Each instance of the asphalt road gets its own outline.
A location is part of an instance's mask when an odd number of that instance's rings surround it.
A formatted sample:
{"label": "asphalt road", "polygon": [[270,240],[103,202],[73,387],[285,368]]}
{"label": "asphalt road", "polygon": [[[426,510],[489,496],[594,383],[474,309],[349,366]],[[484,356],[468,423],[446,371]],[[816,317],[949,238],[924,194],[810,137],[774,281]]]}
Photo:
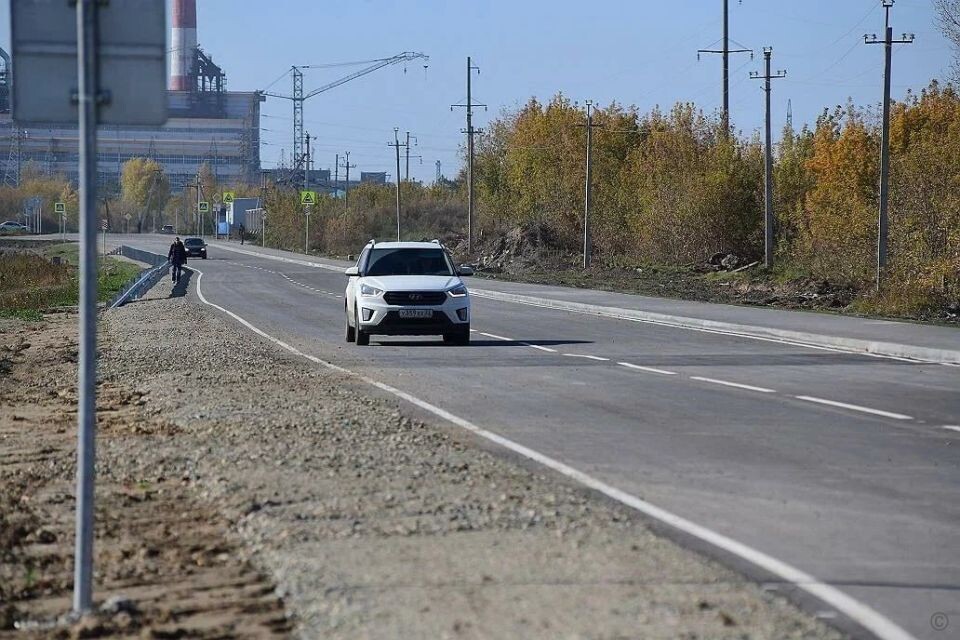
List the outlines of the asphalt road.
{"label": "asphalt road", "polygon": [[[429,338],[375,338],[368,348],[343,342],[343,275],[330,271],[210,248],[210,260],[190,262],[202,271],[203,296],[302,351],[380,380],[645,500],[797,567],[878,611],[918,638],[960,638],[960,368],[844,353],[474,298],[472,346],[449,347]],[[165,253],[168,238],[141,238],[128,244]],[[950,626],[939,631],[930,620],[936,613],[946,613]],[[770,584],[788,593],[794,586]]]}

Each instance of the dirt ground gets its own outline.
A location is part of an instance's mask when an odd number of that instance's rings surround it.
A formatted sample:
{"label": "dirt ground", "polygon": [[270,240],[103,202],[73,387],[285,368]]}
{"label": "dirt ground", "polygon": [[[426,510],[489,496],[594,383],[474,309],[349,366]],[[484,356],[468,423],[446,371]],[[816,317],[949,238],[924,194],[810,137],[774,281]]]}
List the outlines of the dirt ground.
{"label": "dirt ground", "polygon": [[[123,596],[97,618],[73,626],[35,627],[24,637],[140,636],[145,637],[465,638],[831,638],[841,636],[793,607],[782,596],[653,534],[633,513],[595,501],[578,488],[480,450],[467,437],[405,417],[403,408],[373,396],[342,375],[287,356],[188,296],[171,298],[170,283],[162,282],[142,300],[105,314],[102,332],[97,551],[97,600]],[[70,316],[56,316],[39,325],[4,320],[0,331],[0,451],[0,600],[6,603],[0,626],[47,624],[69,608],[74,420],[73,391],[76,350]]]}
{"label": "dirt ground", "polygon": [[[70,610],[73,562],[75,443],[76,315],[64,313],[48,315],[44,323],[0,320],[0,637],[33,638],[108,637],[166,638],[284,637],[291,627],[272,583],[242,559],[229,532],[229,523],[214,509],[196,499],[188,477],[161,477],[130,465],[122,457],[99,456],[98,465],[96,547],[96,598],[103,611],[72,624],[59,619]],[[135,442],[176,437],[177,427],[145,412],[143,397],[128,386],[105,382],[100,386],[99,443],[121,451]]]}

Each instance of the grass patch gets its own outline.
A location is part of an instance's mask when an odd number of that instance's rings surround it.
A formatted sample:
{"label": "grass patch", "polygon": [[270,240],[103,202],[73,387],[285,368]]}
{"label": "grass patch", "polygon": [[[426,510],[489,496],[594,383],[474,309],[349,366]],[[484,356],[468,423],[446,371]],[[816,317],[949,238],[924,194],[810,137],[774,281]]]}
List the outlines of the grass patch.
{"label": "grass patch", "polygon": [[[47,248],[42,255],[27,252],[0,254],[0,316],[32,320],[42,320],[42,311],[53,308],[77,306],[79,298],[77,255],[76,245],[66,244]],[[141,272],[138,266],[125,261],[107,257],[100,259],[98,271],[98,301],[107,302],[120,291],[125,284]],[[55,264],[49,259],[55,256],[63,260],[62,264]]]}

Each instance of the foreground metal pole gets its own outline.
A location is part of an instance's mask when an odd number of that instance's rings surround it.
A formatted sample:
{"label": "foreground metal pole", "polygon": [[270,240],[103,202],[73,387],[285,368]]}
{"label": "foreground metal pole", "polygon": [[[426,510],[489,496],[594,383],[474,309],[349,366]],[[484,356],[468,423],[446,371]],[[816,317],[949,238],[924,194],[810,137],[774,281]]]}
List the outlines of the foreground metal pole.
{"label": "foreground metal pole", "polygon": [[887,262],[889,185],[889,175],[890,171],[889,160],[891,82],[892,42],[892,29],[889,25],[889,11],[888,14],[884,44],[885,50],[884,89],[882,115],[882,127],[879,208],[878,223],[878,242],[876,275],[877,291],[882,290],[884,272]]}
{"label": "foreground metal pole", "polygon": [[92,604],[92,577],[94,514],[95,435],[96,421],[96,339],[97,289],[96,140],[98,85],[97,52],[97,16],[98,0],[78,0],[77,5],[79,147],[80,225],[79,343],[78,402],[78,428],[75,561],[73,610],[78,613],[90,611]]}
{"label": "foreground metal pole", "polygon": [[591,266],[591,253],[592,255],[590,220],[590,212],[592,199],[592,102],[588,100],[586,103],[587,119],[586,126],[586,166],[585,189],[584,219],[583,234],[583,268],[586,269]]}

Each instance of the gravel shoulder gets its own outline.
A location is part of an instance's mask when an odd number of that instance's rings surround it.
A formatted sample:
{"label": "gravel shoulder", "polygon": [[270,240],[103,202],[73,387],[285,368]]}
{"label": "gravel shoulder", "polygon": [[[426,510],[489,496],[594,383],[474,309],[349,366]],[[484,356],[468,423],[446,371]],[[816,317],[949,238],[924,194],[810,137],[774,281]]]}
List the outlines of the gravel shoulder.
{"label": "gravel shoulder", "polygon": [[[165,544],[177,545],[181,537],[208,536],[223,570],[240,571],[261,588],[259,607],[273,606],[239,628],[310,638],[830,638],[842,636],[739,575],[652,533],[634,513],[595,499],[577,487],[484,450],[449,429],[410,418],[405,409],[365,391],[342,374],[293,358],[188,296],[175,296],[165,280],[139,301],[103,314],[101,375],[104,387],[130,395],[129,412],[102,417],[124,434],[140,424],[146,433],[113,437],[103,428],[98,453],[104,493],[115,477],[119,486],[164,488],[194,507],[198,520],[176,521],[181,508],[161,500],[152,506],[151,518],[166,518]],[[16,394],[4,392],[0,419],[4,460],[28,460],[26,425],[12,417],[24,409]],[[4,510],[30,515],[18,494],[34,495],[10,480],[3,464]],[[4,571],[23,571],[31,544],[4,544]],[[62,440],[73,438],[69,415],[54,426],[38,415],[35,422]],[[119,520],[119,506],[101,497],[101,515]],[[63,501],[69,500],[68,473],[57,475]],[[181,596],[203,592],[202,586],[184,581]],[[101,555],[101,582],[116,555]],[[97,549],[111,549],[112,540],[100,538]],[[69,459],[69,444],[63,441],[59,457]],[[45,520],[39,511],[26,529]],[[35,605],[28,599],[15,605],[25,610]],[[73,539],[64,529],[59,540]]]}
{"label": "gravel shoulder", "polygon": [[244,553],[274,580],[303,638],[524,637],[614,638],[837,637],[832,631],[742,577],[651,533],[635,515],[598,501],[577,488],[484,451],[444,429],[409,418],[403,408],[367,393],[342,375],[291,357],[187,296],[170,298],[170,284],[162,281],[145,299],[106,314],[105,379],[135,381],[149,408],[179,427],[175,436],[126,453],[140,465],[173,477],[188,475],[200,498],[217,507],[245,542]]}

